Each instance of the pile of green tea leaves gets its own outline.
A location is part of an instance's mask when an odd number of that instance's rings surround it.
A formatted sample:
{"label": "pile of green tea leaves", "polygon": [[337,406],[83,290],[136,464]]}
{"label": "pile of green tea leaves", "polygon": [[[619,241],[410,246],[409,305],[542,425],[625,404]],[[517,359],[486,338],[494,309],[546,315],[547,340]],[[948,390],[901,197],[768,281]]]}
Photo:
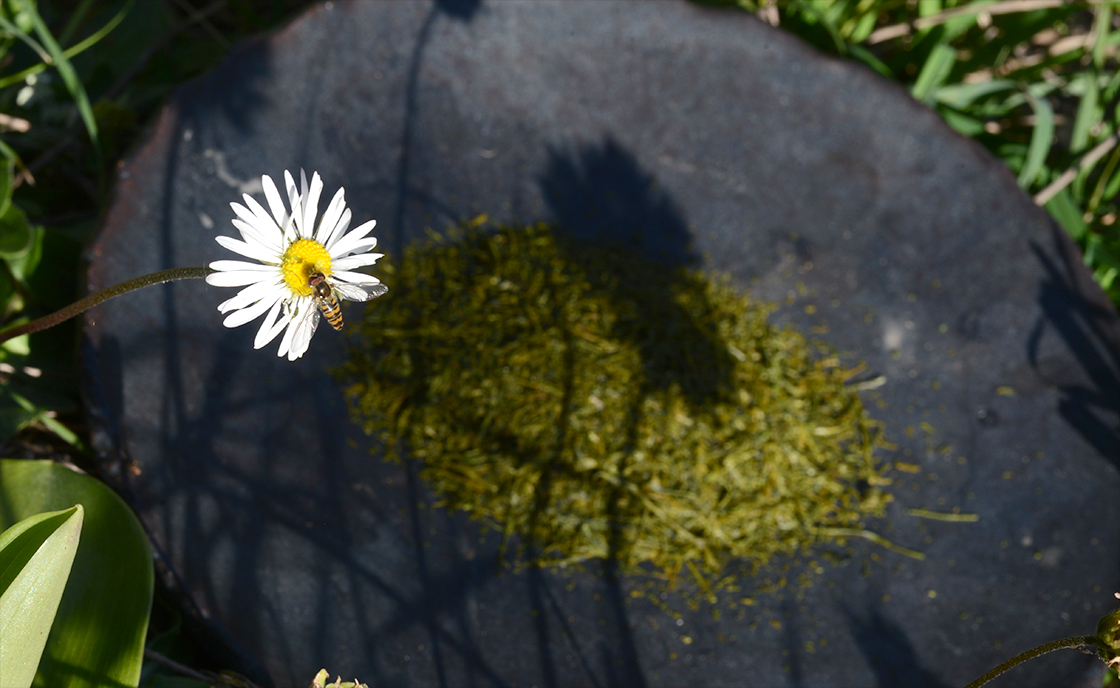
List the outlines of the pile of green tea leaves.
{"label": "pile of green tea leaves", "polygon": [[795,555],[823,541],[863,534],[862,520],[881,515],[890,498],[873,451],[881,442],[878,424],[868,417],[837,358],[791,329],[768,324],[770,306],[752,301],[726,281],[655,264],[619,248],[566,239],[546,225],[462,231],[411,249],[384,274],[391,291],[352,328],[347,361],[341,370],[352,416],[397,459],[402,452],[423,462],[422,476],[447,505],[497,526],[533,564],[565,565],[595,558],[611,558],[624,573],[653,572],[674,581],[687,572],[705,589],[724,579],[733,560],[755,569],[777,555]]}

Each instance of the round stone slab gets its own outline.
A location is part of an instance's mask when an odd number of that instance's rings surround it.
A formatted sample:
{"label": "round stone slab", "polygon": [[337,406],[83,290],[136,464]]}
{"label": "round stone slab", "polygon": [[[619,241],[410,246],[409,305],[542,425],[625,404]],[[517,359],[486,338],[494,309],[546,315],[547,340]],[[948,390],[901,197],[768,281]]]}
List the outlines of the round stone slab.
{"label": "round stone slab", "polygon": [[[1060,637],[1092,633],[1118,585],[1120,327],[1065,236],[1018,188],[1003,166],[901,90],[857,65],[827,59],[749,16],[674,2],[401,2],[324,3],[281,32],[241,46],[218,70],[178,91],[139,150],[120,168],[116,199],[89,254],[91,291],[155,270],[232,258],[213,238],[234,233],[228,202],[260,192],[260,174],[319,170],[329,195],[343,185],[356,223],[376,217],[380,249],[394,255],[426,234],[485,212],[496,221],[556,221],[580,237],[630,241],[662,263],[727,272],[758,297],[784,304],[774,317],[830,343],[850,362],[866,361],[865,401],[887,430],[895,500],[875,531],[926,556],[920,562],[861,539],[805,587],[791,581],[776,593],[691,607],[671,591],[657,605],[638,594],[646,582],[618,576],[608,564],[570,572],[515,571],[497,562],[498,538],[434,504],[412,465],[385,464],[348,419],[341,390],[327,371],[341,357],[341,337],[322,330],[295,364],[251,347],[255,326],[224,330],[215,306],[234,293],[193,281],[149,289],[108,302],[86,316],[88,394],[106,474],[129,497],[152,535],[166,580],[217,628],[209,644],[228,653],[218,662],[278,685],[305,685],[320,667],[379,686],[962,685],[1013,654]],[[1017,686],[1090,684],[1100,673],[1091,657],[1064,651],[1015,671]],[[370,304],[344,306],[345,318],[392,304],[390,294]],[[955,512],[976,520],[944,521],[922,514]]]}

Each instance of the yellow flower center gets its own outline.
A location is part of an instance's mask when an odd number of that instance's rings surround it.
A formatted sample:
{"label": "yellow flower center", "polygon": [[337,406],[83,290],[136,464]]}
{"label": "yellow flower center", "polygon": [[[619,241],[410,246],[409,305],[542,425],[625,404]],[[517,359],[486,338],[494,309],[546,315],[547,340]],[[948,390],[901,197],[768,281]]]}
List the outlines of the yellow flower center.
{"label": "yellow flower center", "polygon": [[313,291],[309,283],[310,276],[314,273],[321,273],[325,276],[331,275],[331,257],[327,250],[318,242],[310,239],[299,239],[290,245],[283,255],[281,262],[281,270],[285,282],[293,293],[303,296],[310,296]]}

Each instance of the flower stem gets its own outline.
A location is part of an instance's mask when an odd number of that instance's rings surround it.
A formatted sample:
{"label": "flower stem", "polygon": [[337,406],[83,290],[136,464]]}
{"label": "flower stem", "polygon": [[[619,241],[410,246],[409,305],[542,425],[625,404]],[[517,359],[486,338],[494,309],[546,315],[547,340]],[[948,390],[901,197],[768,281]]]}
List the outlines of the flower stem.
{"label": "flower stem", "polygon": [[978,688],[1017,665],[1033,658],[1052,651],[1065,648],[1079,649],[1083,647],[1098,648],[1098,640],[1096,636],[1077,636],[1053,641],[1022,653],[1004,662],[986,673],[966,686],[965,688]]}
{"label": "flower stem", "polygon": [[0,332],[0,343],[21,335],[32,333],[54,326],[87,310],[109,299],[143,287],[179,280],[204,278],[215,271],[207,267],[191,267],[165,270],[138,277],[107,288],[84,298],[51,314],[30,322]]}

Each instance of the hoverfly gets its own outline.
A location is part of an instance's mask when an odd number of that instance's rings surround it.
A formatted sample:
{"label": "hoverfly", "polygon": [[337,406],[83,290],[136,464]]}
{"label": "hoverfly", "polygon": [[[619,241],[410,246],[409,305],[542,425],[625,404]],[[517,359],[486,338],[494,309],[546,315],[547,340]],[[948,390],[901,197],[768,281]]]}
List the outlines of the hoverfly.
{"label": "hoverfly", "polygon": [[322,314],[335,330],[341,330],[344,325],[339,302],[335,292],[347,300],[358,301],[366,301],[384,294],[389,290],[384,284],[364,285],[360,286],[346,283],[330,284],[322,273],[317,272],[310,275],[308,283],[313,291],[312,295]]}

